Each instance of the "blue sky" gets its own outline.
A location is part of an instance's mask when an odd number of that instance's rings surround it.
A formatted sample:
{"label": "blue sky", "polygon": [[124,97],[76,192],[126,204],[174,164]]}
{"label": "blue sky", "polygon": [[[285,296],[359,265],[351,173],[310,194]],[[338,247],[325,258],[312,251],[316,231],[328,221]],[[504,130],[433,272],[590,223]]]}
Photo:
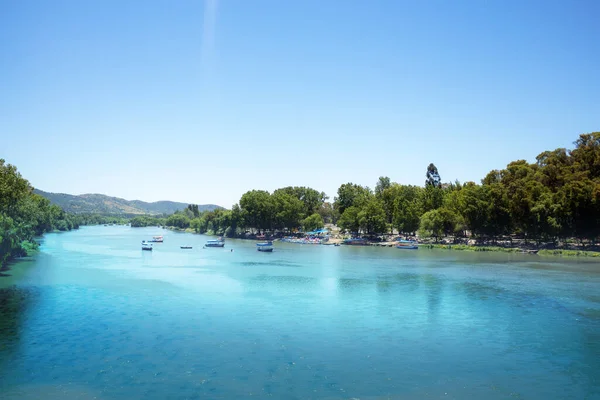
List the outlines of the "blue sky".
{"label": "blue sky", "polygon": [[428,163],[436,163],[444,181],[478,181],[488,172],[520,158],[532,161],[542,151],[571,145],[579,134],[600,130],[600,1],[468,1],[334,0],[92,1],[1,0],[0,6],[0,157],[17,166],[30,183],[42,190],[75,194],[100,193],[131,199],[214,203],[229,207],[246,191],[254,188],[270,190],[289,185],[309,186],[325,192],[333,199],[339,185],[348,181],[373,187],[381,174],[403,184],[423,184]]}

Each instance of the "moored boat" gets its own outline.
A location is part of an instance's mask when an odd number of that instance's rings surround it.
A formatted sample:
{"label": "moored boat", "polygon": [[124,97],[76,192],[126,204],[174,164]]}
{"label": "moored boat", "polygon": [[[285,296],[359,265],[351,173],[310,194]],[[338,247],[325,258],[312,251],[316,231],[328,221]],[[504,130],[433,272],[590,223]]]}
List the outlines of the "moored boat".
{"label": "moored boat", "polygon": [[258,251],[263,252],[273,252],[273,243],[270,241],[266,241],[268,242],[264,242],[258,243],[256,244],[257,248]]}
{"label": "moored boat", "polygon": [[192,246],[180,246],[181,249],[192,249]]}
{"label": "moored boat", "polygon": [[205,243],[205,247],[224,247],[225,244],[223,239],[221,238],[214,240],[209,240]]}
{"label": "moored boat", "polygon": [[368,241],[366,239],[360,238],[352,238],[344,240],[344,244],[347,245],[368,245]]}
{"label": "moored boat", "polygon": [[518,252],[522,254],[527,254],[534,255],[538,254],[539,250],[532,250],[522,249]]}
{"label": "moored boat", "polygon": [[142,241],[142,250],[147,250],[152,251],[153,249],[153,245],[150,243],[146,241]]}
{"label": "moored boat", "polygon": [[164,239],[163,240],[163,236],[153,236],[152,240],[151,241],[151,242],[155,242],[162,243]]}
{"label": "moored boat", "polygon": [[396,241],[396,248],[403,249],[418,249],[418,244],[416,241],[406,240],[401,240],[403,239]]}

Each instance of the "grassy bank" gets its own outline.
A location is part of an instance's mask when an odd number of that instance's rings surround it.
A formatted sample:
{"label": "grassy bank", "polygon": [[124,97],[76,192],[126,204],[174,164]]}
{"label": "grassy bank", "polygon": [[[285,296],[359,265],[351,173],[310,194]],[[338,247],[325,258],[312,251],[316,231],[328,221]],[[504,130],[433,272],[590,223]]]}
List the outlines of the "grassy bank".
{"label": "grassy bank", "polygon": [[540,250],[538,254],[543,255],[565,256],[572,257],[600,257],[600,252],[594,251],[567,250],[557,249],[552,250]]}
{"label": "grassy bank", "polygon": [[[456,245],[438,244],[423,244],[419,247],[424,248],[441,249],[448,250],[465,251],[488,252],[522,253],[522,249],[518,248],[503,247],[497,246],[477,246],[460,244]],[[582,257],[600,257],[600,252],[594,251],[573,250],[561,249],[556,249],[550,250],[542,249],[537,253],[538,255],[553,256]]]}

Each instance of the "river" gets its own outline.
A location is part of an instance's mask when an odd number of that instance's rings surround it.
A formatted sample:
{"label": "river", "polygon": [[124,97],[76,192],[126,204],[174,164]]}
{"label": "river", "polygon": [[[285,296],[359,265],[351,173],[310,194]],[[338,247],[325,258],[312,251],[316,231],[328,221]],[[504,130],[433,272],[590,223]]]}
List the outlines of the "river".
{"label": "river", "polygon": [[[201,247],[208,237],[151,228],[97,227],[46,235],[37,256],[14,264],[0,279],[0,390],[3,399],[227,399],[239,398],[320,399],[600,399],[600,264],[587,260],[498,253],[476,253],[422,249],[414,251],[391,248],[343,247],[276,243],[274,253],[258,253],[252,241],[228,240],[224,249]],[[141,252],[140,242],[160,233],[166,240],[151,252]],[[193,245],[192,250],[181,250],[180,245]]]}

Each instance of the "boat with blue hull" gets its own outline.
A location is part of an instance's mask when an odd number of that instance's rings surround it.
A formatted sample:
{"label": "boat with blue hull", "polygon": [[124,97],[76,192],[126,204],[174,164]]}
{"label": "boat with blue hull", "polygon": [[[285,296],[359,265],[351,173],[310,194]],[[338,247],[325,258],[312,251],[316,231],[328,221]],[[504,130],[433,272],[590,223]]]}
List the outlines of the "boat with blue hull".
{"label": "boat with blue hull", "polygon": [[407,249],[414,250],[418,249],[418,244],[416,241],[406,240],[398,240],[396,243],[396,248],[403,249]]}
{"label": "boat with blue hull", "polygon": [[270,241],[266,242],[256,243],[257,249],[258,251],[263,252],[273,252],[273,243]]}

